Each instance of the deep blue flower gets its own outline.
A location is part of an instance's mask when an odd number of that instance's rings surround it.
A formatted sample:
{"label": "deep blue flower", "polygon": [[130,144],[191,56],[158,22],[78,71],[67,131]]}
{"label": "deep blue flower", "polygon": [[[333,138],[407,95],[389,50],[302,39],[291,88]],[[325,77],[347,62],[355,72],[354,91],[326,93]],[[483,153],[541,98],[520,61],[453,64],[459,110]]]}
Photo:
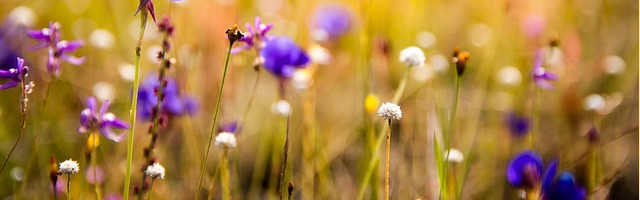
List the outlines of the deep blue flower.
{"label": "deep blue flower", "polygon": [[328,4],[319,7],[315,12],[312,19],[311,28],[314,39],[321,41],[337,39],[348,31],[351,25],[351,14],[343,5],[339,4]]}
{"label": "deep blue flower", "polygon": [[[196,113],[199,107],[197,102],[194,97],[188,96],[184,97],[180,95],[179,89],[174,79],[170,78],[166,78],[167,84],[164,90],[164,98],[162,102],[161,114],[172,115],[181,115],[186,114],[191,115]],[[146,120],[150,119],[153,109],[156,105],[157,100],[156,91],[159,86],[157,75],[151,75],[148,76],[140,86],[138,93],[138,105],[137,110],[139,118]]]}
{"label": "deep blue flower", "polygon": [[511,112],[506,115],[505,120],[511,134],[517,137],[521,137],[527,134],[529,130],[530,126],[530,119],[525,116],[516,114],[515,112]]}
{"label": "deep blue flower", "polygon": [[40,42],[40,43],[35,46],[28,48],[31,50],[37,50],[43,48],[48,47],[48,59],[47,66],[48,72],[56,76],[59,76],[60,72],[59,73],[60,60],[66,61],[74,65],[79,65],[85,62],[84,56],[79,58],[68,54],[75,51],[84,45],[84,41],[80,40],[71,41],[61,40],[60,25],[58,22],[52,23],[50,22],[49,28],[45,28],[40,30],[31,30],[27,31],[27,35],[32,38]]}
{"label": "deep blue flower", "polygon": [[280,78],[290,78],[293,74],[296,68],[300,69],[306,67],[310,60],[308,54],[290,39],[286,37],[277,37],[272,40],[268,41],[265,46],[261,51],[261,55],[264,60],[264,67],[269,71],[276,76]]}
{"label": "deep blue flower", "polygon": [[254,27],[250,23],[246,23],[246,27],[248,32],[240,40],[244,44],[238,47],[234,47],[231,51],[231,53],[237,53],[242,51],[249,50],[255,47],[259,50],[264,46],[265,42],[267,42],[270,38],[266,35],[268,31],[273,28],[273,24],[262,24],[260,18],[256,16]]}
{"label": "deep blue flower", "polygon": [[12,88],[18,86],[20,83],[22,78],[27,74],[28,70],[28,66],[24,66],[24,60],[18,57],[17,60],[17,66],[7,71],[8,70],[0,70],[0,79],[8,79],[9,81],[5,83],[0,85],[0,90],[2,90]]}
{"label": "deep blue flower", "polygon": [[12,32],[8,31],[6,31],[4,27],[0,27],[0,69],[7,70],[11,69],[18,65],[18,64],[15,58],[20,56],[19,49],[12,45],[11,36]]}
{"label": "deep blue flower", "polygon": [[542,159],[539,155],[534,152],[530,151],[526,151],[517,155],[511,160],[507,166],[506,171],[506,176],[509,183],[513,186],[519,188],[528,189],[532,189],[541,184],[540,183],[543,171],[543,163]]}
{"label": "deep blue flower", "polygon": [[555,86],[549,82],[551,81],[556,81],[558,77],[554,74],[548,71],[544,68],[542,66],[544,59],[544,53],[541,49],[535,53],[535,59],[532,71],[533,77],[535,84],[542,88],[547,90],[555,88],[553,87]]}
{"label": "deep blue flower", "polygon": [[555,180],[552,179],[552,185],[549,187],[544,189],[543,194],[543,199],[548,200],[582,200],[586,199],[587,194],[585,189],[581,186],[576,183],[573,175],[569,172],[561,172]]}
{"label": "deep blue flower", "polygon": [[91,131],[98,131],[107,138],[116,142],[120,142],[127,133],[117,134],[112,131],[112,128],[117,129],[125,130],[129,128],[129,124],[121,120],[116,118],[114,114],[108,111],[109,105],[110,107],[110,102],[108,101],[103,102],[101,107],[98,111],[96,99],[93,97],[87,98],[87,107],[81,113],[80,122],[81,124],[77,132],[84,133]]}

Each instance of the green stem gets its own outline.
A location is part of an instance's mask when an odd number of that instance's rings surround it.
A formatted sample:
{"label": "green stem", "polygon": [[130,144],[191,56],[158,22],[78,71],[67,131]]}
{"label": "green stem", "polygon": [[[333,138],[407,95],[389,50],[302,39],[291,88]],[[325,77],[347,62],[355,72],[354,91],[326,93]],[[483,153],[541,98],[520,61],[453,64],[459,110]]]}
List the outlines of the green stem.
{"label": "green stem", "polygon": [[[67,200],[70,200],[70,194],[71,196],[70,191],[70,187],[71,177],[70,179],[71,174],[67,174],[68,179],[67,184]],[[54,189],[55,191],[55,188]]]}
{"label": "green stem", "polygon": [[[444,152],[448,152],[451,148],[453,142],[455,127],[455,122],[457,111],[459,96],[461,85],[461,78],[457,73],[455,76],[455,90],[453,95],[452,104],[452,109],[450,114],[449,123],[449,128],[448,135],[446,138],[446,140]],[[449,191],[449,184],[456,185],[454,176],[453,180],[448,178],[449,174],[449,153],[446,153],[444,160],[443,158],[444,166],[444,184],[440,188],[440,193],[442,196],[445,192],[447,197],[451,194],[448,192],[456,192],[454,191]],[[452,183],[447,183],[450,179]],[[455,200],[455,196],[453,197]]]}
{"label": "green stem", "polygon": [[210,145],[213,139],[217,120],[218,113],[221,101],[223,89],[224,87],[229,61],[231,50],[234,42],[230,42],[226,58],[224,70],[222,79],[215,110],[211,127],[209,135],[210,135],[208,142],[207,149],[205,155],[203,159],[200,176],[199,178],[198,187],[196,188],[196,192],[195,199],[198,199],[200,191],[200,188],[202,183],[205,170],[209,153],[210,151]]}
{"label": "green stem", "polygon": [[[381,129],[381,130],[376,141],[376,145],[374,149],[373,154],[367,168],[360,186],[357,198],[358,200],[362,200],[364,198],[364,194],[375,168],[376,164],[380,160],[380,155],[379,150],[382,145],[384,139],[386,135],[385,133],[385,129]],[[408,68],[406,68],[401,81],[393,96],[392,103],[398,103],[398,102],[404,91],[408,77]]]}
{"label": "green stem", "polygon": [[152,189],[155,181],[155,179],[154,177],[151,181],[149,188],[147,192],[147,200],[151,200],[152,193]]}
{"label": "green stem", "polygon": [[97,155],[96,151],[97,147],[96,143],[99,136],[97,133],[94,132],[90,133],[90,137],[92,137],[93,141],[92,140],[93,145],[93,149],[91,151],[91,165],[93,168],[93,174],[92,172],[94,183],[96,196],[98,200],[102,200],[102,194],[101,190],[100,183],[97,178]]}
{"label": "green stem", "polygon": [[231,199],[230,190],[229,176],[228,161],[228,148],[225,147],[223,151],[222,159],[221,178],[221,184],[223,192],[222,200],[227,200]]}
{"label": "green stem", "polygon": [[146,28],[147,18],[147,13],[143,11],[141,18],[141,24],[139,36],[137,45],[135,50],[136,52],[136,56],[134,76],[134,80],[133,95],[132,102],[130,110],[130,127],[128,135],[127,152],[126,172],[125,177],[125,182],[123,196],[124,200],[129,200],[129,192],[131,180],[131,169],[133,154],[133,142],[135,130],[136,114],[138,98],[139,80],[140,61],[141,55],[141,45],[144,34]]}
{"label": "green stem", "polygon": [[21,107],[21,123],[19,135],[7,156],[4,160],[1,167],[0,168],[0,174],[1,174],[12,154],[23,137],[26,126],[26,111],[27,101],[25,101],[27,98],[27,94],[25,90],[25,76],[22,76],[20,83],[22,92],[21,93],[20,103]]}

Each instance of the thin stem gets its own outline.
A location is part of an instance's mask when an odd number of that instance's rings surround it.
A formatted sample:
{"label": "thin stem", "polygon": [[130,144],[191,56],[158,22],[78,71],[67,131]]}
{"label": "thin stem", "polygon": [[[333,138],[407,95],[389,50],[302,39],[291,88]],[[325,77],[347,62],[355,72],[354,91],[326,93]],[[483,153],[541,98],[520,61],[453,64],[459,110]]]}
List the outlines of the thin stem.
{"label": "thin stem", "polygon": [[385,191],[385,195],[384,199],[389,200],[390,194],[390,187],[389,189],[390,181],[389,182],[390,174],[389,172],[390,168],[390,151],[391,127],[391,119],[388,119],[388,130],[386,138],[387,142],[386,143],[386,153],[385,172],[385,179],[384,185]]}
{"label": "thin stem", "polygon": [[93,177],[96,195],[97,199],[100,200],[102,199],[102,195],[100,183],[97,178],[97,155],[96,151],[97,147],[97,140],[99,136],[99,135],[93,132],[89,136],[92,137],[92,143],[93,148],[91,151],[91,165],[93,169]]}
{"label": "thin stem", "polygon": [[152,193],[152,189],[155,181],[155,178],[152,178],[147,194],[147,200],[151,200]]}
{"label": "thin stem", "polygon": [[26,114],[27,98],[27,94],[25,90],[25,85],[24,76],[20,79],[21,91],[22,89],[20,101],[21,101],[21,123],[19,135],[7,156],[4,160],[1,167],[0,168],[0,174],[1,174],[5,167],[12,154],[23,137],[26,126]]}
{"label": "thin stem", "polygon": [[129,200],[129,192],[131,180],[131,169],[133,154],[133,142],[135,130],[136,114],[138,98],[139,80],[140,61],[141,55],[141,45],[144,34],[146,28],[147,18],[147,13],[143,11],[141,18],[141,24],[138,41],[135,51],[136,51],[136,56],[134,76],[134,82],[132,102],[130,109],[130,127],[128,135],[127,152],[127,159],[125,181],[123,196],[124,200]]}
{"label": "thin stem", "polygon": [[215,183],[218,176],[220,172],[222,166],[222,162],[219,162],[218,165],[215,170],[214,173],[211,183],[209,187],[209,191],[208,195],[207,200],[209,200],[213,199],[213,191],[215,187]]}
{"label": "thin stem", "polygon": [[[371,177],[374,172],[375,167],[380,158],[380,154],[378,150],[382,145],[382,143],[386,135],[383,128],[378,135],[375,148],[373,150],[373,155],[369,163],[359,190],[358,194],[357,199],[360,200],[364,198],[364,193]],[[410,69],[405,69],[402,79],[399,85],[394,94],[394,99],[392,99],[392,103],[398,103],[398,102],[404,91],[408,77],[408,70]]]}
{"label": "thin stem", "polygon": [[68,179],[67,184],[67,200],[70,200],[70,194],[71,196],[70,191],[70,187],[71,177],[70,179],[71,174],[67,174]]}
{"label": "thin stem", "polygon": [[218,97],[211,127],[209,135],[210,135],[207,146],[207,149],[204,157],[198,184],[198,188],[197,186],[196,191],[195,199],[198,199],[203,178],[207,162],[208,157],[210,150],[210,145],[213,139],[217,120],[218,113],[222,97],[222,94],[225,82],[229,61],[231,50],[234,42],[230,42],[226,58],[224,70],[219,91]]}
{"label": "thin stem", "polygon": [[[283,150],[283,161],[281,165],[280,176],[278,182],[278,192],[281,200],[283,197],[284,182],[288,160],[289,140],[289,133],[290,117],[291,113],[289,113],[286,118],[285,142]],[[284,92],[281,93],[284,94]]]}
{"label": "thin stem", "polygon": [[54,200],[57,200],[57,179],[56,182],[53,183],[53,190],[54,196]]}
{"label": "thin stem", "polygon": [[[457,111],[459,96],[461,85],[461,77],[457,74],[455,76],[455,90],[453,95],[452,104],[452,109],[450,114],[449,123],[449,128],[448,135],[446,138],[446,140],[444,152],[448,152],[451,148],[453,142],[454,136],[455,126],[455,122]],[[448,178],[449,174],[449,153],[446,153],[444,160],[443,158],[444,166],[444,184],[440,188],[440,194],[447,193],[447,197],[451,194],[448,192],[453,192],[454,196],[456,191],[449,191],[449,184],[456,185],[455,178],[450,179]],[[451,184],[446,182],[452,180]],[[455,196],[453,197],[455,200]]]}
{"label": "thin stem", "polygon": [[223,151],[222,159],[221,178],[221,184],[223,192],[222,200],[227,200],[231,199],[230,190],[229,176],[228,161],[228,148],[225,147]]}

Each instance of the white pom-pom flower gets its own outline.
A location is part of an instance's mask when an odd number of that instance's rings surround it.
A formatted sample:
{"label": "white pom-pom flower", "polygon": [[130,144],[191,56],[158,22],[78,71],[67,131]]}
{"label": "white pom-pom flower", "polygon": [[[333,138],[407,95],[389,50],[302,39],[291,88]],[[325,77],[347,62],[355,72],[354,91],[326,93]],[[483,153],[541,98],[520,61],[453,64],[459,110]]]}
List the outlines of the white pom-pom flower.
{"label": "white pom-pom flower", "polygon": [[[461,163],[464,159],[463,153],[458,150],[459,149],[452,148],[445,154],[445,158],[450,162],[455,163]],[[448,153],[448,158],[447,156]]]}
{"label": "white pom-pom flower", "polygon": [[61,174],[74,174],[78,172],[79,172],[79,165],[76,161],[69,159],[70,160],[65,160],[65,161],[60,163],[59,166],[59,171],[57,171]]}
{"label": "white pom-pom flower", "polygon": [[165,168],[161,165],[159,163],[155,163],[152,165],[148,166],[146,170],[145,171],[145,175],[153,179],[159,178],[164,179],[165,173]]}
{"label": "white pom-pom flower", "polygon": [[222,148],[232,148],[236,147],[236,139],[234,134],[232,133],[226,132],[222,132],[218,134],[215,139],[215,145]]}
{"label": "white pom-pom flower", "polygon": [[399,58],[400,62],[402,62],[406,65],[410,67],[423,67],[426,59],[424,52],[419,48],[414,46],[411,46],[404,49],[400,52]]}
{"label": "white pom-pom flower", "polygon": [[400,108],[401,107],[396,104],[390,103],[391,102],[386,102],[379,107],[378,112],[377,112],[379,116],[384,118],[385,119],[389,119],[400,120],[402,117],[402,112]]}

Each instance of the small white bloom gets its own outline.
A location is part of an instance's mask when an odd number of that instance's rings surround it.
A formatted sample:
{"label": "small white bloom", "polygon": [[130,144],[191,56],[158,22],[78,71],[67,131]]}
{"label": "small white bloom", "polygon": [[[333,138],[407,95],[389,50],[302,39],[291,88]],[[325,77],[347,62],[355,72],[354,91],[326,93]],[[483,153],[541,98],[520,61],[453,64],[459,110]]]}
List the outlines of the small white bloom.
{"label": "small white bloom", "polygon": [[406,66],[423,67],[425,62],[426,58],[423,51],[419,48],[414,46],[411,46],[404,49],[400,52],[399,61],[405,63]]}
{"label": "small white bloom", "polygon": [[284,100],[280,100],[278,101],[272,105],[272,112],[284,116],[288,116],[290,112],[291,108],[290,104],[286,101]]}
{"label": "small white bloom", "polygon": [[90,43],[94,46],[100,48],[104,49],[108,49],[112,47],[115,41],[115,39],[112,33],[107,30],[103,29],[97,29],[92,32],[89,38]]}
{"label": "small white bloom", "polygon": [[222,132],[218,134],[215,139],[215,145],[222,148],[235,148],[236,146],[236,139],[234,134],[232,133],[226,132]]}
{"label": "small white bloom", "polygon": [[599,111],[603,110],[606,106],[606,102],[605,98],[600,95],[596,94],[592,94],[588,96],[587,96],[584,101],[584,108],[585,110],[594,111]]}
{"label": "small white bloom", "polygon": [[502,84],[504,85],[511,86],[516,86],[520,84],[522,79],[522,75],[518,68],[511,66],[507,66],[500,69],[497,73],[497,81]]}
{"label": "small white bloom", "polygon": [[65,161],[59,164],[59,173],[66,174],[73,174],[79,172],[79,164],[75,161],[71,159],[67,160],[65,160]]}
{"label": "small white bloom", "polygon": [[624,72],[626,67],[625,61],[621,58],[617,56],[613,55],[610,55],[606,57],[604,63],[606,73],[611,74],[620,74]]}
{"label": "small white bloom", "polygon": [[[461,163],[464,159],[463,153],[458,150],[459,149],[452,148],[445,154],[445,158],[450,162],[455,163]],[[448,158],[447,159],[447,154],[448,154]]]}
{"label": "small white bloom", "polygon": [[398,105],[388,102],[381,105],[378,110],[378,114],[379,116],[384,118],[385,119],[391,119],[400,120],[402,117],[402,112],[399,105],[398,107]]}
{"label": "small white bloom", "polygon": [[153,179],[159,178],[164,179],[165,173],[165,168],[161,165],[157,163],[153,163],[155,164],[148,166],[146,170],[145,171],[146,176],[147,176]]}

